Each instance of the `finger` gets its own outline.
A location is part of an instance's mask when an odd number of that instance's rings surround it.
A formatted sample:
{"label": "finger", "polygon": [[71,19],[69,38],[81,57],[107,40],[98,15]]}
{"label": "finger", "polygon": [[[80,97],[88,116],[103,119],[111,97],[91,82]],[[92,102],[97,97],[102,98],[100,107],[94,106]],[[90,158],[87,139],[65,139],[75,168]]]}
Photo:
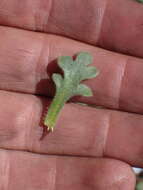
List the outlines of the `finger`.
{"label": "finger", "polygon": [[143,68],[142,59],[135,58],[113,53],[74,41],[59,37],[50,35],[39,34],[10,28],[0,27],[0,39],[1,43],[0,48],[0,89],[17,91],[27,93],[46,94],[50,95],[53,94],[53,83],[49,80],[49,76],[54,72],[58,72],[58,69],[54,61],[59,55],[74,55],[80,51],[89,51],[94,57],[94,65],[101,71],[97,78],[87,81],[86,84],[92,88],[94,96],[90,98],[81,97],[74,100],[90,104],[102,105],[109,108],[118,109],[135,112],[143,113],[143,97],[142,99],[143,90],[142,86],[143,80],[142,72]]}
{"label": "finger", "polygon": [[92,190],[96,189],[101,190],[114,190],[118,189],[127,190],[133,190],[135,186],[135,177],[130,167],[126,164],[122,162],[114,160],[106,159],[77,158],[71,157],[66,157],[50,156],[34,154],[24,152],[10,151],[0,150],[0,163],[1,161],[0,170],[0,175],[1,179],[0,183],[0,187],[6,190],[19,190],[32,189],[30,190],[40,189],[55,190],[53,189],[64,190],[68,189],[81,190]]}
{"label": "finger", "polygon": [[74,104],[67,104],[62,111],[56,125],[54,132],[47,135],[42,141],[40,139],[43,133],[43,128],[41,127],[41,118],[43,118],[42,112],[46,105],[45,100],[31,95],[25,95],[1,91],[0,94],[0,103],[1,107],[0,112],[0,147],[7,149],[23,150],[40,153],[62,155],[87,156],[101,157],[105,156],[117,158],[135,166],[143,166],[142,160],[143,156],[142,152],[143,116],[141,115],[98,109],[88,107]]}
{"label": "finger", "polygon": [[87,2],[87,0],[72,1],[62,0],[55,1],[49,0],[38,1],[30,0],[32,1],[26,0],[21,3],[20,1],[16,0],[11,0],[8,4],[7,1],[1,1],[0,6],[0,24],[3,25],[14,26],[26,29],[37,31],[48,32],[56,34],[62,35],[88,43],[96,45],[108,49],[129,54],[143,57],[142,24],[143,6],[135,0],[131,1],[132,0],[118,0],[114,1],[114,0],[109,1],[105,0],[91,0]]}

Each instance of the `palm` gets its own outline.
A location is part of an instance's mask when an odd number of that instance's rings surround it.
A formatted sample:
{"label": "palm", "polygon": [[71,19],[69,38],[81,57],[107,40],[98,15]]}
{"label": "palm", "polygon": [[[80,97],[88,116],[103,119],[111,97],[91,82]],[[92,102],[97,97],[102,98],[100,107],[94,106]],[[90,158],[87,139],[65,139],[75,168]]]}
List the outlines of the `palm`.
{"label": "palm", "polygon": [[[77,190],[106,190],[111,189],[133,190],[135,185],[135,178],[130,166],[143,166],[142,162],[143,112],[143,77],[142,73],[143,67],[142,59],[143,55],[142,21],[143,11],[143,6],[135,1],[129,0],[118,0],[114,1],[96,0],[78,0],[39,1],[29,0],[21,1],[15,0],[7,1],[1,0],[0,5],[0,90],[0,140],[1,154],[0,159],[1,163],[0,167],[1,179],[0,185],[1,189],[10,190],[23,190],[27,189],[34,190],[40,189]],[[79,97],[73,100],[89,104],[93,106],[97,105],[105,107],[107,109],[98,109],[70,103],[65,106],[58,121],[56,130],[39,142],[42,133],[42,129],[39,125],[42,113],[47,101],[43,96],[51,96],[53,93],[53,83],[48,79],[50,74],[57,70],[53,61],[60,55],[68,55],[72,56],[81,51],[87,51],[93,54],[95,60],[94,65],[100,70],[100,74],[97,78],[84,82],[93,89],[94,96],[90,98],[84,97]]]}

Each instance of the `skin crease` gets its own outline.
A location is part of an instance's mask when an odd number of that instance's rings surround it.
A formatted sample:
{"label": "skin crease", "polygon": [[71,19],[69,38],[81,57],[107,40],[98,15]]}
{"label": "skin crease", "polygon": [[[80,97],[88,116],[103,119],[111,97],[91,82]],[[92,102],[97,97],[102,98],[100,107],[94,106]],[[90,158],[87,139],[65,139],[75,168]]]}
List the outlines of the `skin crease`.
{"label": "skin crease", "polygon": [[[134,166],[143,167],[142,162],[143,157],[142,146],[143,104],[142,95],[143,91],[142,62],[143,51],[142,44],[142,21],[143,7],[139,2],[128,0],[108,0],[91,0],[90,2],[86,0],[61,0],[57,1],[43,0],[24,0],[26,1],[12,0],[10,1],[0,0],[0,65],[0,141],[0,175],[1,179],[0,184],[0,189],[9,190],[48,190],[63,190],[67,189],[72,190],[109,190],[133,190],[135,187],[135,177],[130,166]],[[55,59],[61,55],[74,55],[80,51],[89,51],[94,57],[94,64],[101,72],[99,76],[95,79],[84,82],[93,89],[94,95],[92,98],[86,98],[78,97],[73,100],[106,107],[108,109],[97,109],[89,107],[85,107],[74,103],[68,103],[62,111],[54,132],[47,136],[41,141],[39,140],[42,134],[42,129],[40,126],[40,122],[43,110],[47,104],[47,98],[41,97],[41,95],[52,97],[54,93],[54,86],[50,79],[51,73],[59,71],[55,63]]]}

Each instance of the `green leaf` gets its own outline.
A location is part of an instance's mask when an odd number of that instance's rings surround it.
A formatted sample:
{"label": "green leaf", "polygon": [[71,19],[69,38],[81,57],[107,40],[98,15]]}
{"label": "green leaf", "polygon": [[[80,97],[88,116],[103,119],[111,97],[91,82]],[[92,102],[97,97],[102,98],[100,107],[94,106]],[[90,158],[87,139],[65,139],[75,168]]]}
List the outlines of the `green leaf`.
{"label": "green leaf", "polygon": [[136,0],[140,3],[143,3],[143,0]]}
{"label": "green leaf", "polygon": [[92,90],[87,86],[83,84],[79,84],[76,90],[75,91],[75,95],[79,95],[88,97],[93,95]]}
{"label": "green leaf", "polygon": [[141,182],[138,182],[136,186],[136,190],[143,190],[143,181],[139,181]]}
{"label": "green leaf", "polygon": [[76,59],[75,61],[69,56],[62,56],[58,58],[58,63],[59,67],[63,70],[64,74],[64,78],[59,74],[53,74],[52,78],[55,83],[56,87],[56,93],[52,102],[49,108],[45,118],[44,123],[47,127],[49,131],[50,129],[52,132],[55,125],[60,112],[66,102],[67,101],[72,97],[76,95],[88,96],[92,96],[92,90],[84,84],[80,84],[80,82],[84,80],[93,78],[97,76],[99,72],[98,71],[95,66],[89,66],[89,64],[92,64],[92,57],[89,53],[83,52],[78,54]]}

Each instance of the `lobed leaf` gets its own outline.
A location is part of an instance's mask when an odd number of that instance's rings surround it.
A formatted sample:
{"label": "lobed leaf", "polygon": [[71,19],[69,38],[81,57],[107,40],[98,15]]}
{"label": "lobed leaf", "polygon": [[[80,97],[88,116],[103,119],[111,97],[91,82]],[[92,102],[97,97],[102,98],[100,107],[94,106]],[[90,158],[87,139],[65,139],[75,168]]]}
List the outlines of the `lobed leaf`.
{"label": "lobed leaf", "polygon": [[78,54],[76,59],[74,60],[69,56],[62,56],[58,59],[58,63],[59,67],[63,70],[64,74],[63,78],[62,75],[58,74],[53,74],[52,77],[54,82],[56,86],[56,94],[48,110],[48,112],[43,123],[47,126],[48,130],[49,130],[53,131],[58,115],[60,111],[66,102],[70,98],[76,95],[87,96],[92,96],[92,90],[87,86],[79,83],[84,80],[93,78],[97,76],[99,72],[96,68],[96,67],[91,66],[87,66],[92,63],[92,57],[89,53],[83,52],[82,52]]}

